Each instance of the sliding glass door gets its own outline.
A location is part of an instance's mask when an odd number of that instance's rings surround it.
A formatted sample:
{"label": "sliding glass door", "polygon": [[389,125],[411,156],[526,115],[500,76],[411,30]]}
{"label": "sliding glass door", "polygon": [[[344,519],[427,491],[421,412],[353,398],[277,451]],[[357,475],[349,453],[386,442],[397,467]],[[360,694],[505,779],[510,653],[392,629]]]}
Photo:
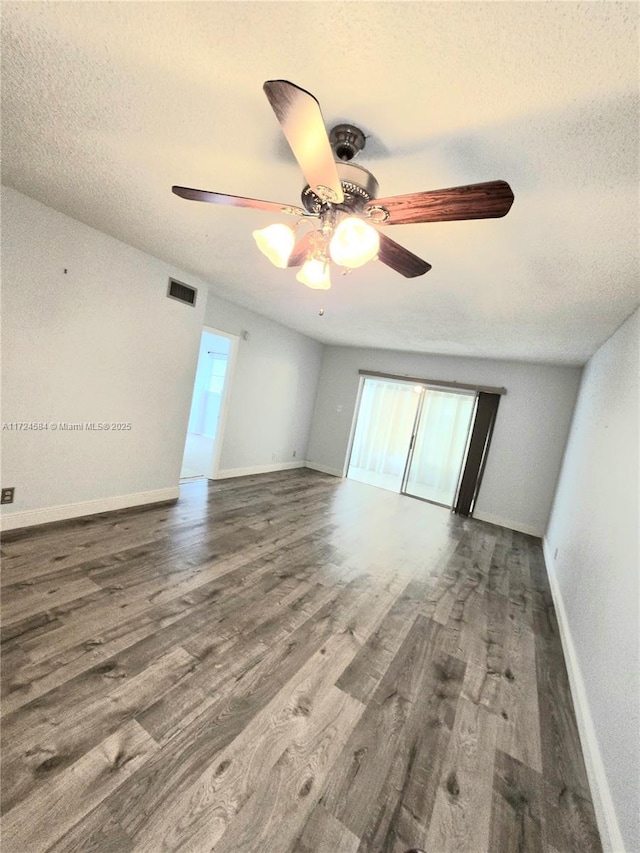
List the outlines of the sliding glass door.
{"label": "sliding glass door", "polygon": [[404,382],[366,377],[363,385],[347,476],[352,479],[449,507],[453,505],[466,452],[471,422],[476,404],[476,392],[461,392],[427,388],[414,382]]}
{"label": "sliding glass door", "polygon": [[409,458],[403,493],[451,508],[454,501],[468,439],[470,426],[475,404],[475,393],[452,392],[423,388],[417,427]]}
{"label": "sliding glass door", "polygon": [[391,381],[366,378],[363,386],[347,477],[397,492],[401,492],[407,461],[407,456],[415,426],[421,395],[419,386]]}

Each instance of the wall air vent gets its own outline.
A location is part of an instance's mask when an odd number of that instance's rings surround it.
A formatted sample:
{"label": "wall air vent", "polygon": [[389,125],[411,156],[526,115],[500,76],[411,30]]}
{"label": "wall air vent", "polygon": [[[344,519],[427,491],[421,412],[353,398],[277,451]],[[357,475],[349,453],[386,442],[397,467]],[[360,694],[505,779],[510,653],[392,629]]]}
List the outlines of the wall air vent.
{"label": "wall air vent", "polygon": [[195,306],[196,301],[197,289],[170,278],[168,287],[167,296],[192,306]]}

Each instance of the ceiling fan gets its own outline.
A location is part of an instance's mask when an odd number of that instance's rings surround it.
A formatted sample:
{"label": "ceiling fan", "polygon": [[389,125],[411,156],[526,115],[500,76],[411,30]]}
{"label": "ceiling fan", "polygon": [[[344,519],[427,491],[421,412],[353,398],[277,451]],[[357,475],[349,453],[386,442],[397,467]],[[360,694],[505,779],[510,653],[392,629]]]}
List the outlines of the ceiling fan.
{"label": "ceiling fan", "polygon": [[[329,289],[331,261],[349,270],[375,258],[409,279],[430,271],[431,265],[382,233],[389,225],[503,217],[508,212],[514,199],[511,189],[503,180],[377,199],[378,183],[369,170],[350,162],[365,146],[365,136],[356,126],[342,124],[335,127],[327,134],[318,101],[313,95],[287,80],[265,81],[264,91],[307,182],[301,194],[302,207],[177,186],[172,187],[173,193],[185,199],[269,211],[299,217],[295,228],[277,223],[252,233],[260,249],[278,268],[301,267],[296,278],[311,288]],[[305,221],[313,227],[297,240],[296,229]],[[371,226],[383,226],[383,231]]]}

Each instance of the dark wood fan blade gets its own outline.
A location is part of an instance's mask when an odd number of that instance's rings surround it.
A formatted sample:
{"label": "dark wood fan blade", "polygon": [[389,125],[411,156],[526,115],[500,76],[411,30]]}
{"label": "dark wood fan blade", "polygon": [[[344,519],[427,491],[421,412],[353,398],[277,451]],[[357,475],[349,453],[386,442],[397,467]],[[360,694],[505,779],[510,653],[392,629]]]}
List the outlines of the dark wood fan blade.
{"label": "dark wood fan blade", "polygon": [[299,207],[273,202],[242,197],[178,186],[172,186],[173,193],[184,199],[219,204],[256,209],[300,216],[309,216],[308,212]]}
{"label": "dark wood fan blade", "polygon": [[[509,211],[514,199],[512,191],[505,181],[493,181],[478,184],[372,200],[365,206],[365,212],[370,212],[372,221],[387,225],[503,217]],[[389,214],[385,220],[385,211]]]}
{"label": "dark wood fan blade", "polygon": [[312,94],[288,81],[282,80],[265,81],[263,88],[287,140],[311,189],[324,200],[340,203],[345,199],[318,101]]}
{"label": "dark wood fan blade", "polygon": [[380,241],[378,256],[378,260],[396,271],[407,278],[413,278],[424,274],[432,268],[431,265],[382,233],[379,233]]}
{"label": "dark wood fan blade", "polygon": [[302,265],[307,258],[308,253],[311,246],[313,232],[306,232],[295,245],[288,262],[287,267],[297,267]]}

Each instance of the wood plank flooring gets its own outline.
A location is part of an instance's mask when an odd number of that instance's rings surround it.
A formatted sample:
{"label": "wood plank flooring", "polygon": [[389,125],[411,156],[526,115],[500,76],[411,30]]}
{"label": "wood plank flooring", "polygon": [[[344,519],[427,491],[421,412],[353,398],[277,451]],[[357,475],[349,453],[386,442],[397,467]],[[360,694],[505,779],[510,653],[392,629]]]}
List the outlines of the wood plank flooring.
{"label": "wood plank flooring", "polygon": [[365,485],[302,470],[183,486],[178,504],[126,511],[5,534],[2,546],[2,853],[120,853],[174,851],[230,853],[401,853],[414,846],[431,853],[596,853],[601,850],[554,611],[539,540],[488,524],[456,517],[441,508]]}

